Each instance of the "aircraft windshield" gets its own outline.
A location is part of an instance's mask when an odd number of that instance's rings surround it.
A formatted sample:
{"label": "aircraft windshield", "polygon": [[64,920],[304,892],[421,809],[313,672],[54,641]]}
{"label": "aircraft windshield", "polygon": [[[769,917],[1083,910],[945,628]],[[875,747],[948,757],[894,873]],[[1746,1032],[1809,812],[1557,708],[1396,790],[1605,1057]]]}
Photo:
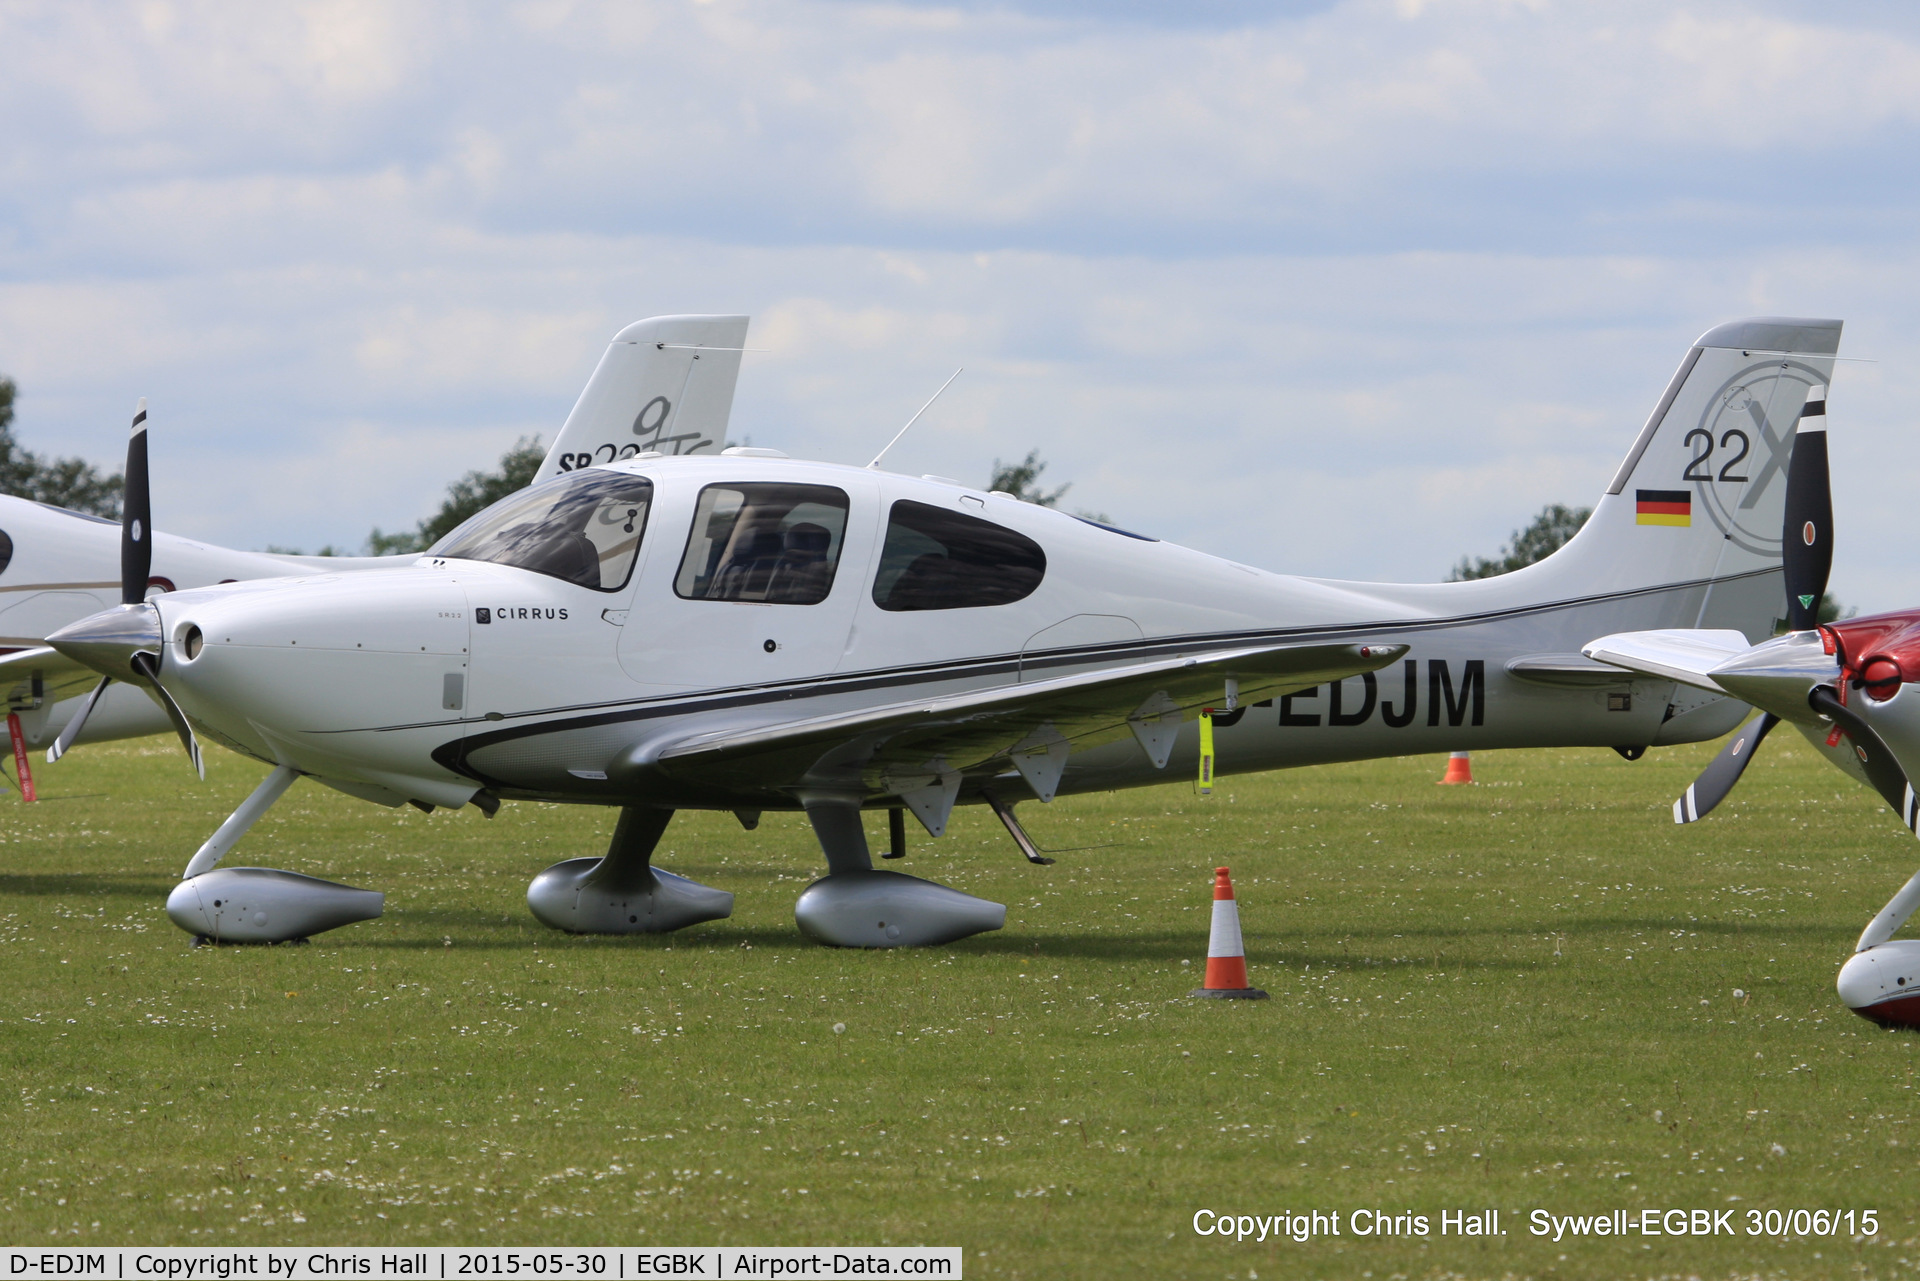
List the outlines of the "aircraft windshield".
{"label": "aircraft windshield", "polygon": [[652,483],[643,477],[595,470],[568,475],[515,493],[481,512],[429,549],[428,555],[490,562],[531,570],[599,591],[613,591],[626,585],[637,556],[651,502]]}

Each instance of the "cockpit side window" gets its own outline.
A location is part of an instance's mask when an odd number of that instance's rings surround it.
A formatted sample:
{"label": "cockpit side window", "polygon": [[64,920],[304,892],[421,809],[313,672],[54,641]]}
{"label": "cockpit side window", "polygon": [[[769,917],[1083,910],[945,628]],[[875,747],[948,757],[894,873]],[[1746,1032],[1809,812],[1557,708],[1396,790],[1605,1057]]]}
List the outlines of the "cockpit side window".
{"label": "cockpit side window", "polygon": [[13,552],[13,544],[11,539],[4,531],[0,531],[0,573],[4,573],[10,563]]}
{"label": "cockpit side window", "polygon": [[712,484],[701,491],[689,538],[675,583],[675,593],[682,598],[810,605],[826,600],[832,585],[843,542],[849,504],[846,492],[831,486],[777,483]]}
{"label": "cockpit side window", "polygon": [[1009,604],[1025,598],[1038,587],[1046,571],[1044,549],[1023,534],[982,519],[912,500],[899,500],[891,508],[881,560],[873,586],[873,599],[881,609],[898,612],[966,608]]}
{"label": "cockpit side window", "polygon": [[647,478],[606,471],[592,470],[570,474],[511,495],[467,521],[428,550],[431,556],[491,562],[536,571],[597,591],[614,591],[626,585],[636,561],[654,489]]}

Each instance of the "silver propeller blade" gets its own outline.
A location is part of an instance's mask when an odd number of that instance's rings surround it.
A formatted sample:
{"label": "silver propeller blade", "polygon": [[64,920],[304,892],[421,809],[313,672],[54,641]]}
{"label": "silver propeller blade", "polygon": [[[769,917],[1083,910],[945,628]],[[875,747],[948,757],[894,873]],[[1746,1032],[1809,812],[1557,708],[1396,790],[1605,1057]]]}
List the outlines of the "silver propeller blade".
{"label": "silver propeller blade", "polygon": [[145,651],[132,655],[131,664],[142,677],[149,688],[157,694],[183,745],[198,776],[204,781],[205,769],[200,747],[193,730],[175,701],[159,682],[157,657]]}
{"label": "silver propeller blade", "polygon": [[113,677],[104,677],[93,689],[83,705],[65,726],[54,744],[48,749],[46,758],[49,764],[56,762],[68,752],[106,688],[111,684]]}
{"label": "silver propeller blade", "polygon": [[1674,821],[1678,824],[1690,823],[1706,816],[1730,793],[1766,736],[1780,722],[1780,718],[1769,712],[1744,725],[1673,805]]}

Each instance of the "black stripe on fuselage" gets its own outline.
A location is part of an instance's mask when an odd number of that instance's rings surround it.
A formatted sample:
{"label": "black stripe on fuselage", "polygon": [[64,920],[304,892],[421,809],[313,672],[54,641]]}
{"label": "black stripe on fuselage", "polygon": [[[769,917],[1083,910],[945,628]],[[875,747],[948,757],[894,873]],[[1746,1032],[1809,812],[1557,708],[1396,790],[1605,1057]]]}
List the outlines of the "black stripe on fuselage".
{"label": "black stripe on fuselage", "polygon": [[[1441,618],[1212,633],[1101,644],[1047,651],[1038,655],[1001,655],[806,678],[770,684],[719,689],[688,694],[577,705],[508,714],[508,719],[549,718],[452,740],[433,750],[432,758],[445,768],[490,784],[499,783],[465,763],[468,756],[489,746],[535,735],[891,687],[1082,665],[1101,658],[1139,661],[1174,654],[1292,640],[1327,640],[1390,629],[1397,633],[1422,633],[1728,583],[1780,572],[1770,569]],[[325,734],[448,728],[446,721],[311,732]],[[458,724],[490,724],[484,717],[469,717]]]}

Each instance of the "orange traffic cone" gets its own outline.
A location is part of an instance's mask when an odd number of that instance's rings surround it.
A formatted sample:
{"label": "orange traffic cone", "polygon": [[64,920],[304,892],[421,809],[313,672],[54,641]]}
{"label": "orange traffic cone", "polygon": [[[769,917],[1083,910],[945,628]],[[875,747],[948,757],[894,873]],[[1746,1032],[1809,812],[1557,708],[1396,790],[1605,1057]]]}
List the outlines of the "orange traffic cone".
{"label": "orange traffic cone", "polygon": [[1269,993],[1249,986],[1238,914],[1228,868],[1220,867],[1215,870],[1214,897],[1206,973],[1203,987],[1189,992],[1190,997],[1241,999],[1267,999]]}
{"label": "orange traffic cone", "polygon": [[1470,784],[1474,782],[1470,764],[1470,754],[1465,751],[1455,751],[1450,753],[1445,774],[1438,784]]}

